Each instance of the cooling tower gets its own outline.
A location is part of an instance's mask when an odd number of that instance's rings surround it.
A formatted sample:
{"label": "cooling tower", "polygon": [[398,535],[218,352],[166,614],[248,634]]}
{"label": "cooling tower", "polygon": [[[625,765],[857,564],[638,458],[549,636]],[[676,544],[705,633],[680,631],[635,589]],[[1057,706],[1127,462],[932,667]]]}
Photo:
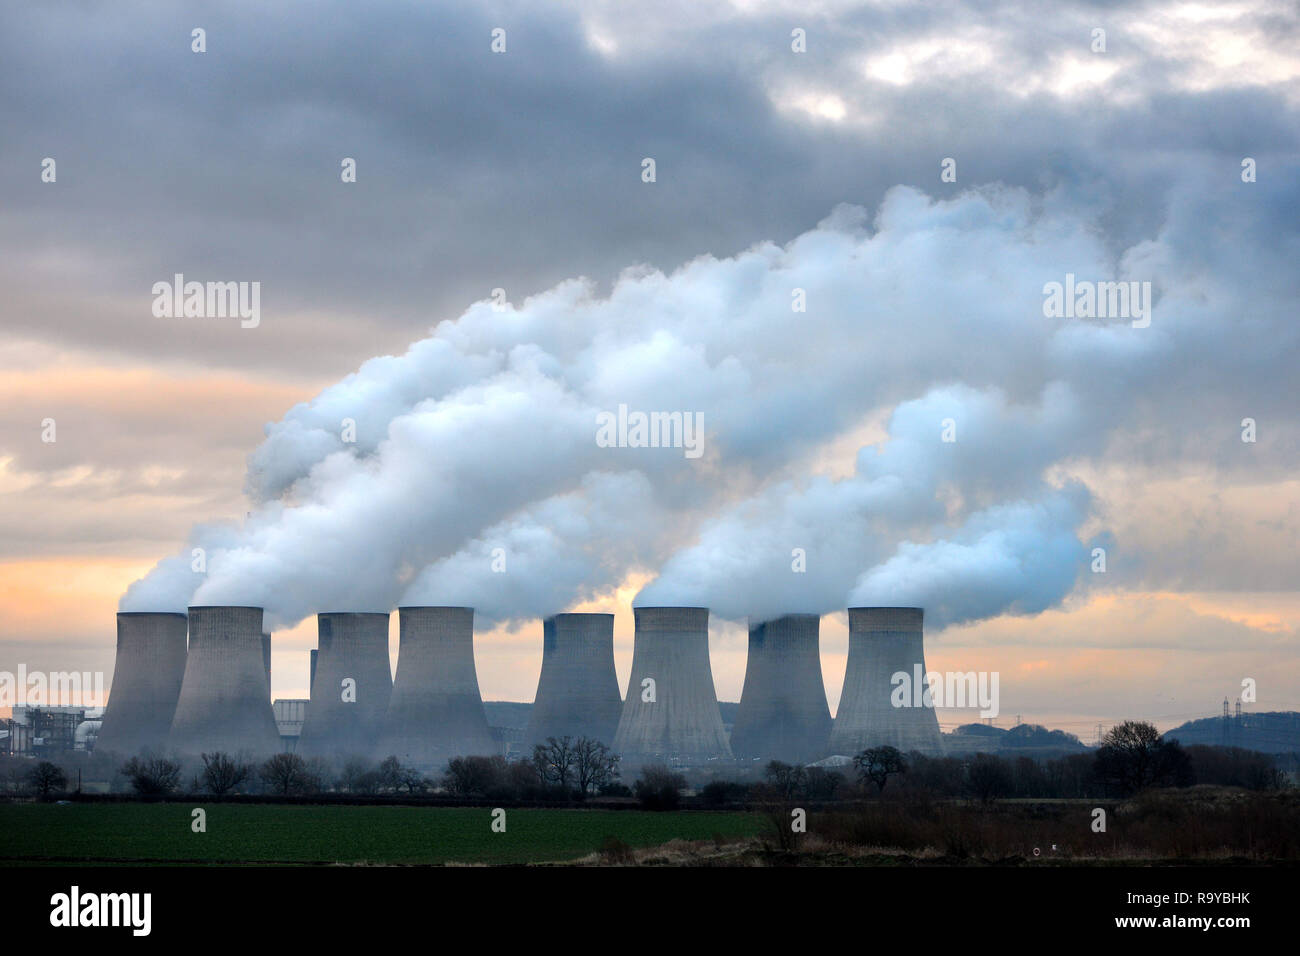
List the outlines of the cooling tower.
{"label": "cooling tower", "polygon": [[613,614],[566,613],[545,619],[542,670],[524,742],[529,747],[553,737],[588,737],[612,746],[622,706],[613,653]]}
{"label": "cooling tower", "polygon": [[473,608],[465,607],[399,607],[399,656],[378,756],[392,755],[420,769],[437,769],[453,756],[497,754],[501,749],[492,739],[480,695],[473,654]]}
{"label": "cooling tower", "polygon": [[389,615],[385,613],[357,613],[335,612],[318,614],[318,651],[313,651],[315,663],[309,706],[296,750],[301,756],[342,757],[353,755],[369,755],[375,748],[389,705],[392,689],[388,650]]}
{"label": "cooling tower", "polygon": [[[853,755],[873,746],[890,745],[905,753],[915,750],[931,754],[939,753],[942,747],[936,711],[918,698],[924,689],[923,614],[922,608],[849,608],[849,648],[845,678],[838,710],[831,735],[830,749],[833,754]],[[907,674],[907,689],[916,692],[899,695],[904,706],[895,706],[893,674]]]}
{"label": "cooling tower", "polygon": [[[708,643],[708,609],[684,607],[634,607],[635,623],[634,652],[630,681],[612,749],[635,760],[650,757],[678,757],[693,761],[730,756],[711,672]],[[646,700],[652,691],[645,683],[653,679],[653,700]]]}
{"label": "cooling tower", "polygon": [[97,751],[134,754],[144,749],[160,751],[165,748],[185,672],[187,623],[186,615],[177,613],[117,613],[117,641],[115,666],[111,692],[96,746]]}
{"label": "cooling tower", "polygon": [[182,754],[193,755],[217,751],[265,758],[283,749],[271,704],[265,665],[261,625],[263,610],[257,607],[199,606],[189,608],[190,639],[184,678],[169,738],[169,746]]}
{"label": "cooling tower", "polygon": [[794,763],[809,763],[825,756],[832,722],[822,679],[819,652],[819,616],[815,614],[791,614],[769,621],[750,625],[747,665],[741,699],[731,737],[731,749],[738,758],[759,758]]}

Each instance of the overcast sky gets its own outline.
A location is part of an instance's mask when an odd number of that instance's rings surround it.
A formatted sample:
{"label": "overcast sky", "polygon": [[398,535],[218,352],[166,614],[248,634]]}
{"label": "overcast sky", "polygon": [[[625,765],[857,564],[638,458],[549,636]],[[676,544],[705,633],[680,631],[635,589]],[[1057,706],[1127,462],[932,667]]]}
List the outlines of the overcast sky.
{"label": "overcast sky", "polygon": [[[275,615],[274,696],[305,696],[314,616],[342,593],[386,607],[414,598],[480,606],[479,675],[485,699],[531,700],[540,663],[540,612],[614,610],[620,678],[631,667],[631,601],[638,592],[715,607],[714,674],[721,699],[737,699],[745,668],[744,615],[843,608],[853,596],[926,602],[931,670],[1000,670],[1003,711],[1091,736],[1094,721],[1207,715],[1254,677],[1261,709],[1300,709],[1300,427],[1295,310],[1300,286],[1300,17],[1293,3],[647,4],[222,3],[187,12],[163,3],[52,3],[4,8],[0,28],[0,668],[112,670],[115,608],[128,586],[195,543],[242,554],[204,584],[213,600],[266,604]],[[590,411],[618,405],[703,413],[709,450],[698,462],[595,447]],[[1066,276],[1153,282],[1152,324],[1043,317],[1041,287]],[[151,287],[178,272],[190,279],[261,282],[261,321],[154,317]],[[847,643],[844,614],[823,618],[824,678],[834,707]],[[480,574],[498,543],[521,559],[505,576]],[[338,418],[358,419],[358,444],[335,445]],[[791,547],[813,554],[807,577],[790,577]],[[956,452],[937,443],[945,417],[957,421]],[[791,312],[792,288],[809,290],[807,313]],[[1091,573],[1094,546],[1107,547],[1107,573]],[[343,158],[356,159],[356,183],[340,181]],[[956,183],[940,180],[943,159],[956,160]],[[206,30],[206,53],[191,51],[193,29]],[[501,287],[510,307],[485,303]]]}

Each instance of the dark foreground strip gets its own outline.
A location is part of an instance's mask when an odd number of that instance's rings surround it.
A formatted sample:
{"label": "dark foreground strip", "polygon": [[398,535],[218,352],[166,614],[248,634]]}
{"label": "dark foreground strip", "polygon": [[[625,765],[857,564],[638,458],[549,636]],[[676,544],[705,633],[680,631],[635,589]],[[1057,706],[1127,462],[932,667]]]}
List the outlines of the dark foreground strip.
{"label": "dark foreground strip", "polygon": [[[762,945],[780,925],[807,932],[837,924],[877,943],[951,932],[966,938],[1018,939],[1027,944],[1144,934],[1156,940],[1211,937],[1227,946],[1238,940],[1274,938],[1292,924],[1295,867],[1046,868],[1042,867],[708,868],[369,867],[365,866],[52,866],[3,869],[6,942],[91,944],[118,938],[127,945],[192,944],[197,935],[256,934],[259,946],[377,941],[423,932],[477,932],[494,947],[535,944],[538,927],[561,917],[580,920],[585,938],[612,944],[629,933],[665,944],[690,936],[693,948],[710,943]],[[52,901],[75,887],[80,899],[101,894],[149,894],[149,936],[136,937],[130,927],[51,927]]]}

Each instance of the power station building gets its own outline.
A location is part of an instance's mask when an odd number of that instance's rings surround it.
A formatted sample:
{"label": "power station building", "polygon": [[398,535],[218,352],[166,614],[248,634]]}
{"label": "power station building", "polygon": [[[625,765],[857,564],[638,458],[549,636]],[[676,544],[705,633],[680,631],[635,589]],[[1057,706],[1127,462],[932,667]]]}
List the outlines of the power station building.
{"label": "power station building", "polygon": [[117,635],[115,665],[110,697],[95,747],[99,751],[132,755],[144,750],[161,752],[166,746],[186,670],[187,646],[187,617],[179,613],[119,612],[117,616]]}
{"label": "power station building", "polygon": [[[871,747],[887,745],[904,752],[941,753],[942,745],[936,712],[926,693],[923,639],[923,609],[911,607],[849,607],[849,646],[845,677],[838,710],[831,733],[830,752],[849,756]],[[894,674],[905,674],[911,693],[898,695],[903,705],[896,707]]]}
{"label": "power station building", "polygon": [[742,694],[729,742],[736,758],[774,760],[790,763],[808,763],[826,756],[832,722],[822,678],[819,650],[819,614],[792,614],[749,625],[748,656]]}
{"label": "power station building", "polygon": [[262,626],[263,609],[259,607],[197,606],[189,608],[189,646],[182,685],[169,737],[169,747],[182,754],[191,755],[217,751],[263,758],[281,751],[281,743],[271,703],[265,660]]}
{"label": "power station building", "polygon": [[473,607],[403,607],[399,609],[399,656],[390,700],[377,756],[395,755],[403,762],[422,769],[437,769],[455,756],[495,754],[501,749],[492,738],[481,699],[473,653]]}
{"label": "power station building", "polygon": [[525,747],[531,747],[551,737],[589,737],[611,746],[618,726],[623,703],[619,691],[613,652],[613,615],[598,613],[563,613],[543,620],[543,662],[537,690],[524,740]]}
{"label": "power station building", "polygon": [[310,702],[296,750],[303,757],[371,756],[384,724],[393,692],[388,649],[389,613],[326,612],[318,614],[318,647],[314,653]]}
{"label": "power station building", "polygon": [[731,756],[719,709],[711,671],[708,641],[708,609],[699,607],[634,607],[635,624],[633,664],[628,688],[612,748],[634,762],[657,758],[704,760]]}

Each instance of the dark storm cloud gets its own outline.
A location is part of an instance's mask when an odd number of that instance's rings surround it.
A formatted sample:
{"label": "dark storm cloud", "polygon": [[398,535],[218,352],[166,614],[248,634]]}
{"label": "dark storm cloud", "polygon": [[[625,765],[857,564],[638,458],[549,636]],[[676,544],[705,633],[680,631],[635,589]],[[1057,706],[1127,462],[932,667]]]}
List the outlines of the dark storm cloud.
{"label": "dark storm cloud", "polygon": [[[46,5],[7,10],[0,38],[2,240],[11,251],[0,271],[11,298],[8,334],[109,351],[257,370],[336,373],[379,351],[388,351],[500,285],[513,300],[576,274],[606,282],[630,262],[668,268],[699,253],[732,254],[761,239],[790,237],[816,224],[837,201],[873,204],[895,183],[938,189],[938,159],[958,157],[962,183],[996,180],[1036,188],[1061,182],[1112,208],[1118,242],[1158,222],[1160,209],[1136,200],[1186,152],[1214,154],[1230,168],[1241,155],[1295,149],[1295,126],[1276,92],[1254,88],[1195,93],[1170,87],[1183,61],[1126,32],[1116,19],[1141,20],[1142,8],[1063,4],[1047,16],[1034,4],[943,5],[922,11],[871,6],[811,16],[769,12],[695,26],[686,6],[677,27],[650,50],[636,47],[636,11],[610,13],[625,48],[606,58],[587,41],[583,11],[502,5],[493,14],[464,5],[333,3],[245,4],[181,11],[156,4]],[[148,288],[178,270],[193,278],[262,281],[265,325],[255,333],[152,318]],[[1108,91],[1071,98],[1015,89],[1069,54],[1085,53],[1092,23],[1110,26],[1111,54],[1125,69]],[[928,39],[966,35],[989,47],[986,64],[965,48],[924,60],[898,85],[864,74],[863,62]],[[839,125],[778,108],[786,91],[805,88],[842,97],[850,113]],[[38,164],[47,155],[60,163],[56,188],[38,182]],[[790,24],[809,30],[809,54],[789,52]],[[642,156],[655,157],[660,181],[648,188],[638,178]],[[498,24],[508,29],[508,53],[489,52],[489,31]],[[339,183],[339,161],[358,159],[358,183]],[[208,53],[191,53],[189,30],[207,29]],[[1295,27],[1280,9],[1267,15]]]}

